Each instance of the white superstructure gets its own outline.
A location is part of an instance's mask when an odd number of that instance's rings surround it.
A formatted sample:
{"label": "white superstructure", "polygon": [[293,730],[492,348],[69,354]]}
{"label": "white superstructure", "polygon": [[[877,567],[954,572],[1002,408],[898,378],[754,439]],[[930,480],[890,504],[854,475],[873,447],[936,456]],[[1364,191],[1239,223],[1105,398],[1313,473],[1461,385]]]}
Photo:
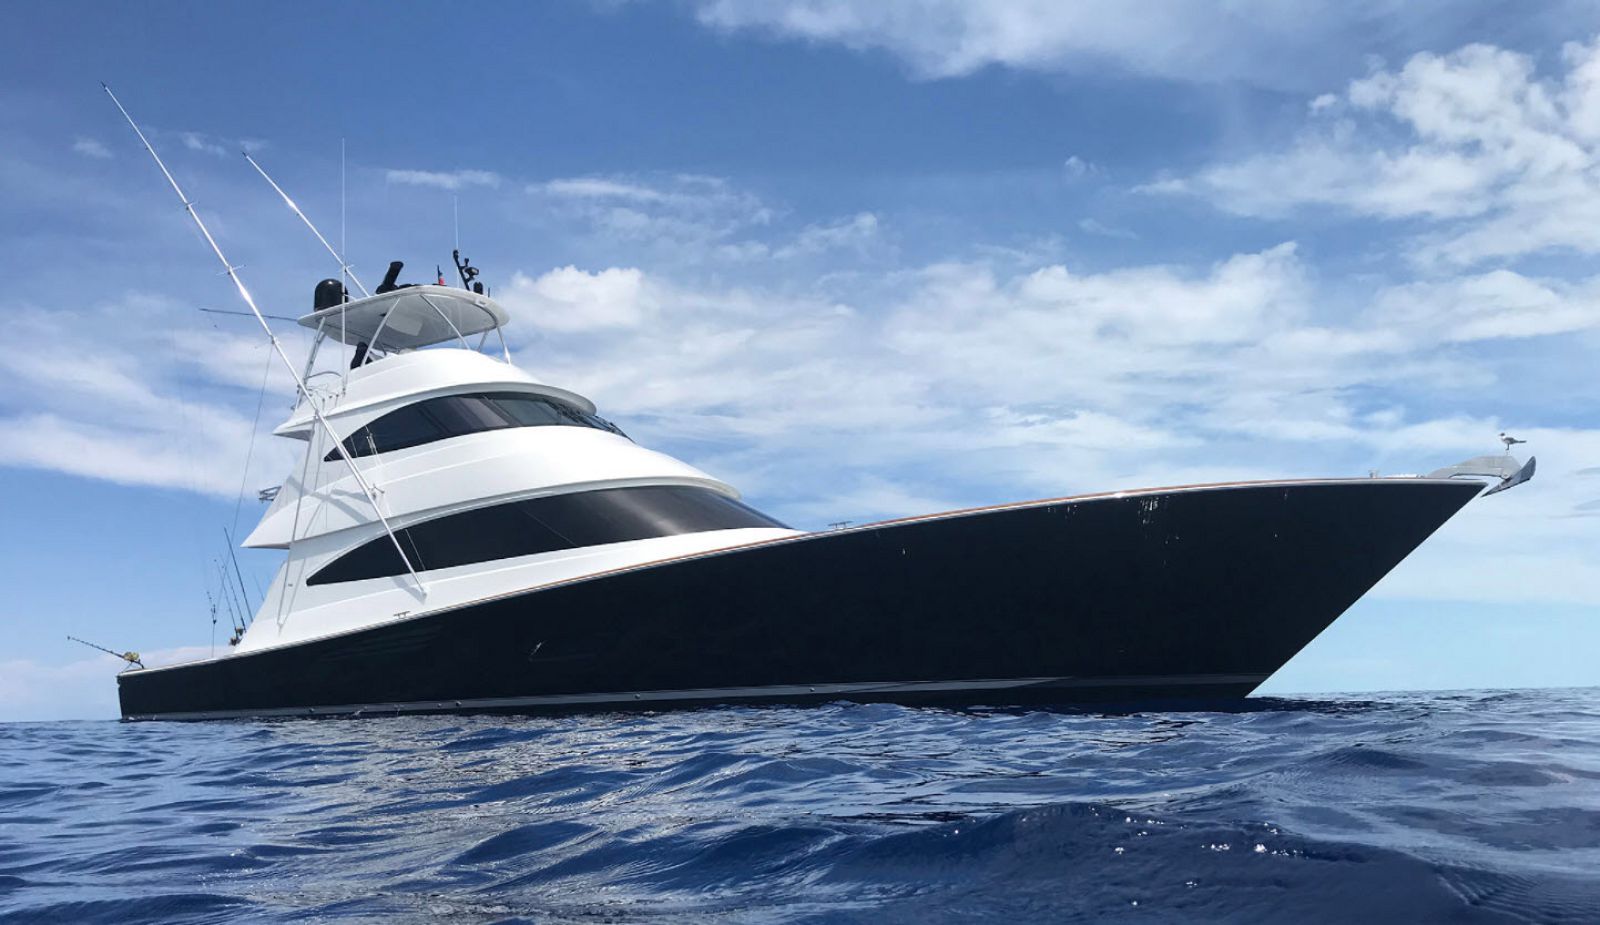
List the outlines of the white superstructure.
{"label": "white superstructure", "polygon": [[[640,446],[595,414],[594,403],[575,393],[541,383],[500,356],[477,351],[509,319],[504,309],[482,294],[441,286],[414,286],[322,309],[301,319],[319,338],[356,346],[359,363],[305,376],[309,394],[274,433],[306,444],[303,457],[243,546],[285,549],[287,556],[235,653],[281,646],[660,559],[800,535],[739,504],[735,488],[677,459]],[[351,467],[372,487],[395,541],[368,501]],[[308,401],[341,439],[350,459],[341,456]]]}

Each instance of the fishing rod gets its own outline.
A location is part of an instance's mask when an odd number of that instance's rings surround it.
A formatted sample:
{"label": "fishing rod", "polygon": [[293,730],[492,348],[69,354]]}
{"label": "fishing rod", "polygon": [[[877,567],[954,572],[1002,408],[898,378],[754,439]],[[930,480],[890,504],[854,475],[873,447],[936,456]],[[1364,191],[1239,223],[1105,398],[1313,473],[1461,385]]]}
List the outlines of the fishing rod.
{"label": "fishing rod", "polygon": [[244,602],[246,614],[253,614],[248,603],[248,597],[236,553],[236,548],[228,528],[224,527],[223,530],[238,583],[241,598]]}
{"label": "fishing rod", "polygon": [[230,645],[235,644],[242,634],[244,628],[238,613],[236,599],[227,576],[226,567],[218,560],[214,560],[219,570],[219,579],[222,583],[219,592],[225,604],[230,616],[230,622],[231,636]]}
{"label": "fishing rod", "polygon": [[211,633],[211,650],[213,657],[215,654],[215,634],[218,618],[218,605],[207,587],[205,591],[208,602],[210,615]]}
{"label": "fishing rod", "polygon": [[142,131],[108,85],[102,82],[103,88],[153,159],[191,219],[235,286],[239,295],[259,323],[273,349],[295,383],[299,395],[350,471],[354,480],[365,496],[422,596],[426,598],[427,590],[384,513],[376,493],[309,392],[299,371],[290,359],[237,272],[237,267],[228,260],[187,196]]}
{"label": "fishing rod", "polygon": [[145,667],[140,658],[139,653],[133,651],[117,652],[108,648],[87,641],[74,636],[68,635],[66,638],[118,658],[129,664],[142,669]]}

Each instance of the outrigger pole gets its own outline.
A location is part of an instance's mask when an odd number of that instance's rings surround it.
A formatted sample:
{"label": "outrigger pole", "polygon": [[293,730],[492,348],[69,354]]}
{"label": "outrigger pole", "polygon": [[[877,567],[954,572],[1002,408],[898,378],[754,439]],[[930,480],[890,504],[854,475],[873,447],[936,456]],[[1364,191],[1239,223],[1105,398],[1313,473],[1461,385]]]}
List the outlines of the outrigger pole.
{"label": "outrigger pole", "polygon": [[[342,252],[334,248],[293,200],[265,171],[248,151],[242,151],[243,156],[280,196],[286,204],[302,221],[340,265],[342,277],[352,282],[368,298],[371,294],[355,275],[353,269]],[[347,292],[341,306],[339,320],[340,343],[345,344],[345,314],[344,303],[349,301]],[[341,348],[341,381],[347,386],[350,367],[343,362]],[[341,145],[341,221],[343,216],[343,145]],[[307,364],[307,374],[319,347],[314,346]],[[324,335],[323,328],[319,326],[315,344],[320,346]]]}
{"label": "outrigger pole", "polygon": [[372,295],[355,275],[352,267],[341,253],[336,250],[298,206],[276,182],[270,177],[249,152],[244,151],[243,156],[280,196],[288,207],[295,213],[328,251],[339,263],[342,271],[356,286],[364,296]]}
{"label": "outrigger pole", "polygon": [[326,419],[308,390],[301,375],[287,355],[232,264],[228,260],[187,197],[156,151],[108,85],[102,82],[102,87],[111,99],[152,157],[214,254],[223,265],[226,273],[267,336],[272,347],[294,381],[299,394],[348,467],[354,479],[371,505],[376,515],[421,593],[426,597],[426,589],[382,510],[377,494],[362,474],[340,438]]}

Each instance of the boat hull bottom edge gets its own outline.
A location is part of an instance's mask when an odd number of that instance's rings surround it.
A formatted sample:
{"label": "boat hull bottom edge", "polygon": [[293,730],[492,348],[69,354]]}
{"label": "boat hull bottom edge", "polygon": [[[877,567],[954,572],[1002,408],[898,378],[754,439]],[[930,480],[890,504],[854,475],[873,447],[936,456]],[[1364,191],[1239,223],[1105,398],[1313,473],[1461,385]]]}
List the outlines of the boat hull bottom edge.
{"label": "boat hull bottom edge", "polygon": [[1243,700],[1268,675],[1190,675],[1165,677],[1051,678],[928,682],[834,683],[775,685],[766,687],[628,692],[333,705],[169,713],[125,716],[128,721],[160,720],[195,721],[242,718],[363,717],[446,714],[498,714],[563,715],[592,712],[645,711],[740,705],[812,705],[835,702],[890,703],[912,706],[973,707],[1109,705],[1147,707],[1164,704],[1190,706]]}

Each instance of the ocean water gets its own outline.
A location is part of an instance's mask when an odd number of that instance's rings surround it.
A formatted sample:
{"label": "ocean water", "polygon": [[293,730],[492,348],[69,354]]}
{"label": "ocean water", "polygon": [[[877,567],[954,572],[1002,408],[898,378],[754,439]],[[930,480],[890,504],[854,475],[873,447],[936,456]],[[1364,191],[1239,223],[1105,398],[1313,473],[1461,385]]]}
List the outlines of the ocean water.
{"label": "ocean water", "polygon": [[1229,712],[1104,714],[1090,712],[922,709],[855,704],[552,718],[487,716],[185,724],[56,723],[0,725],[0,922],[814,922],[1305,921],[1600,922],[1600,689],[1263,701]]}

